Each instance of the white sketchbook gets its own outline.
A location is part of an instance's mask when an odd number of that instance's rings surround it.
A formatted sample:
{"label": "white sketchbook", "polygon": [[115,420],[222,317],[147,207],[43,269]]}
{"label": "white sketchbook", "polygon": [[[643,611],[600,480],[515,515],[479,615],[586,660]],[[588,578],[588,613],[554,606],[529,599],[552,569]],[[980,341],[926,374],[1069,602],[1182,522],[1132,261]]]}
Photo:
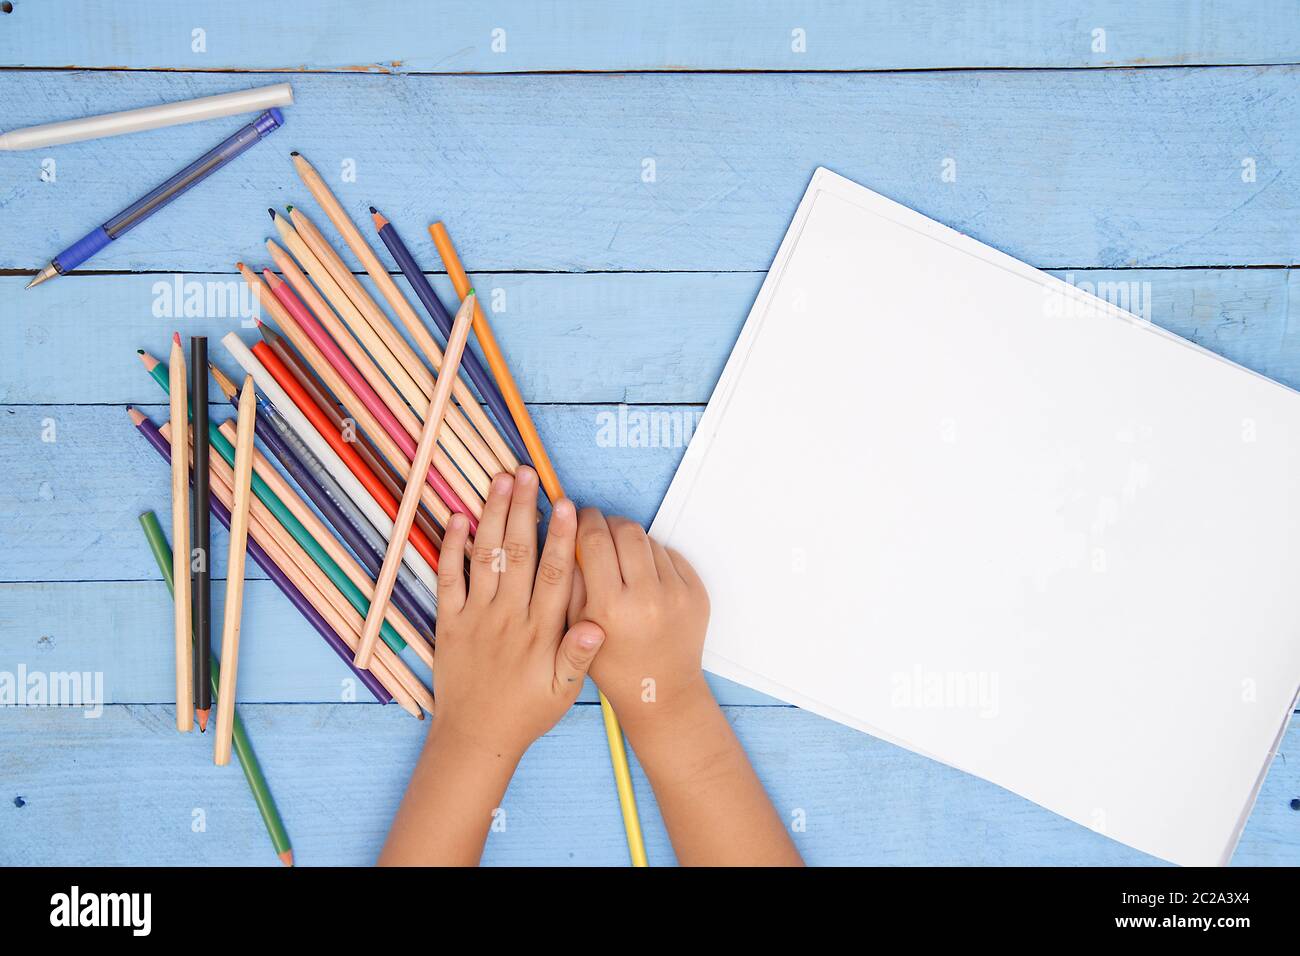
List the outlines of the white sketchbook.
{"label": "white sketchbook", "polygon": [[710,589],[713,611],[704,659],[708,670],[994,782],[1063,816],[1155,856],[1183,864],[1224,864],[1232,853],[1300,690],[1300,395],[843,178],[819,168],[795,216],[651,531],[692,560]]}

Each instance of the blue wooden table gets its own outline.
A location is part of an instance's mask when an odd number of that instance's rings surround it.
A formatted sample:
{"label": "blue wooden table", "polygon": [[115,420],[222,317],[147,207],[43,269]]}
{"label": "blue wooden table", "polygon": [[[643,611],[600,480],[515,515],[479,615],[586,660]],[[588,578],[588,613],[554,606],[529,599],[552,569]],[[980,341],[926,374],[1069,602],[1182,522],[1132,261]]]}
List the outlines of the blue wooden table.
{"label": "blue wooden table", "polygon": [[[162,421],[161,393],[139,368],[137,347],[163,355],[172,330],[218,337],[244,320],[233,263],[262,262],[267,206],[306,201],[287,154],[297,148],[319,168],[357,219],[372,202],[394,219],[429,270],[439,264],[422,227],[444,217],[497,317],[497,330],[570,493],[581,501],[649,522],[684,450],[675,440],[644,443],[617,422],[660,411],[688,419],[703,407],[810,174],[819,163],[1042,268],[1123,296],[1159,324],[1293,387],[1300,386],[1300,73],[1300,15],[1282,0],[955,4],[942,0],[891,2],[422,3],[276,2],[83,4],[59,0],[11,0],[0,12],[0,129],[291,80],[297,97],[285,129],[93,260],[85,271],[23,294],[28,275],[58,250],[242,123],[233,119],[0,157],[0,687],[79,673],[102,681],[103,708],[0,707],[0,863],[276,864],[240,771],[211,766],[209,738],[177,736],[172,726],[170,607],[135,516],[168,509],[168,474],[122,412],[129,401]],[[984,782],[720,680],[713,687],[810,863],[1148,864],[1157,862]],[[351,701],[344,669],[255,568],[247,588],[239,703],[303,864],[364,864],[374,858],[426,729],[396,708]],[[624,864],[627,859],[597,707],[590,687],[581,704],[528,754],[504,801],[504,826],[488,840],[487,863]],[[1238,864],[1300,864],[1300,729],[1290,730],[1234,858]],[[633,769],[652,863],[671,863],[672,852],[644,777]]]}

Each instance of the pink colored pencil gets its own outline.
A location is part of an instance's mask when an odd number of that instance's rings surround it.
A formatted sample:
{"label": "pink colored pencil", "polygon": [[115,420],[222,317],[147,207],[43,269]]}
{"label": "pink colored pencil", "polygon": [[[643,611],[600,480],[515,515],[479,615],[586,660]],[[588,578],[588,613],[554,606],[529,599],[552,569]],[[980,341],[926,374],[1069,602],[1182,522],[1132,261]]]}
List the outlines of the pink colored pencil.
{"label": "pink colored pencil", "polygon": [[[308,337],[321,351],[329,363],[344,380],[407,457],[413,459],[417,444],[306,306],[286,283],[268,269],[264,269],[263,274],[274,295]],[[430,468],[426,480],[452,511],[465,514],[473,531],[477,525],[476,518],[435,467]]]}

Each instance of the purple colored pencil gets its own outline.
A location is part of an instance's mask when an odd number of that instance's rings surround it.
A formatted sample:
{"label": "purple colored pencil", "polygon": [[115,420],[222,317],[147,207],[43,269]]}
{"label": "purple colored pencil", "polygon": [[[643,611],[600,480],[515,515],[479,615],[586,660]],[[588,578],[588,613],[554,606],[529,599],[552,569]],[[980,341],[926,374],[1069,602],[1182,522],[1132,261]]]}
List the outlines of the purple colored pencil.
{"label": "purple colored pencil", "polygon": [[[256,541],[249,537],[247,544],[248,551],[254,560],[361,681],[380,703],[387,704],[391,699],[387,690],[370,671],[356,668],[351,650]],[[136,427],[160,455],[169,463],[171,458],[170,444],[151,420],[146,417]],[[223,526],[230,529],[231,513],[214,494],[210,494],[209,502],[212,512]]]}

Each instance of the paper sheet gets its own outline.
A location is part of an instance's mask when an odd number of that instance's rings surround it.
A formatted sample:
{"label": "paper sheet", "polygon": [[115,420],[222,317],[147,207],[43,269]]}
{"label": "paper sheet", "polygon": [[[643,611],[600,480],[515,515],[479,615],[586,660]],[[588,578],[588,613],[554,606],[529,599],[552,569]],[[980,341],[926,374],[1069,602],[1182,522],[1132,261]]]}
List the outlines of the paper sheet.
{"label": "paper sheet", "polygon": [[1227,863],[1300,688],[1300,395],[823,169],[812,180],[651,531],[684,553],[708,583],[713,609],[704,662],[711,671],[990,780],[1072,820],[1154,855],[1183,864]]}

